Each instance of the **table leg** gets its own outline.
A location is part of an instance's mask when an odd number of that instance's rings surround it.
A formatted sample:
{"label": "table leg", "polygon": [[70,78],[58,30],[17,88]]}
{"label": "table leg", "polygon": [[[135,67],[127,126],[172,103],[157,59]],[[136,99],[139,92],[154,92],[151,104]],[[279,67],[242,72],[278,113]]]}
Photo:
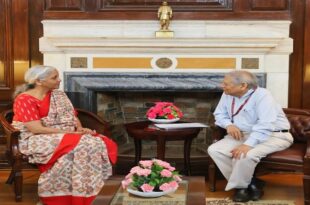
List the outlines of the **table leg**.
{"label": "table leg", "polygon": [[186,172],[189,177],[191,174],[190,160],[190,156],[191,148],[192,138],[189,138],[185,140],[184,145],[184,168],[185,174]]}
{"label": "table leg", "polygon": [[157,159],[159,159],[164,160],[165,158],[165,147],[166,141],[165,137],[161,136],[157,137]]}
{"label": "table leg", "polygon": [[137,139],[134,139],[135,149],[135,164],[139,164],[138,163],[141,159],[141,148],[142,150],[141,140]]}

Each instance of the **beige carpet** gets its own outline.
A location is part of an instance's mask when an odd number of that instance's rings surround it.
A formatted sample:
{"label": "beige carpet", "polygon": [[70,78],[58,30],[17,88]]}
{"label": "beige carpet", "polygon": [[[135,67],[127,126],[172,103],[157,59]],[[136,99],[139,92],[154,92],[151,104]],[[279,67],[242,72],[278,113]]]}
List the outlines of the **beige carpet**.
{"label": "beige carpet", "polygon": [[234,202],[230,199],[228,198],[222,199],[224,198],[207,198],[206,201],[206,205],[295,205],[294,201],[286,200],[264,200],[254,201],[250,201],[246,203],[240,203]]}

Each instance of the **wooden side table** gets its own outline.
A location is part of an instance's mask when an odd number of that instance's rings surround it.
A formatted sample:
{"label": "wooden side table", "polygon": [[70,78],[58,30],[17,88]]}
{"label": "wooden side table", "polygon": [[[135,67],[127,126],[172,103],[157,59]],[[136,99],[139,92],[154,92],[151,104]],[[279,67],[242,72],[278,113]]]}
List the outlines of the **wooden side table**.
{"label": "wooden side table", "polygon": [[137,122],[129,123],[125,125],[128,135],[134,139],[135,149],[135,162],[136,164],[141,160],[142,140],[153,140],[157,142],[157,158],[163,160],[165,159],[165,149],[166,141],[184,141],[184,171],[188,174],[186,175],[191,175],[190,162],[190,155],[192,140],[197,137],[201,129],[202,128],[195,128],[173,129],[168,130],[152,128],[149,127],[152,123],[148,121],[141,121]]}

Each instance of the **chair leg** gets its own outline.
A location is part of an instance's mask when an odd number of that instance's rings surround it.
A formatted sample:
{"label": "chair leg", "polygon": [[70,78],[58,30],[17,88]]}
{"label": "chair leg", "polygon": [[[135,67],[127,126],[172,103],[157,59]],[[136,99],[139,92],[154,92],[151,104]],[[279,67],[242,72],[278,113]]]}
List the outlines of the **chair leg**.
{"label": "chair leg", "polygon": [[23,176],[21,171],[20,171],[16,172],[16,173],[14,177],[14,186],[15,196],[15,200],[16,202],[20,202],[22,199],[22,192],[23,180]]}
{"label": "chair leg", "polygon": [[211,192],[215,192],[216,190],[216,166],[212,159],[210,159],[209,162],[208,170],[209,182],[209,189]]}
{"label": "chair leg", "polygon": [[6,182],[6,184],[13,184],[14,180],[15,174],[14,170],[12,169],[8,178]]}
{"label": "chair leg", "polygon": [[306,205],[310,205],[310,176],[308,175],[304,175],[303,179],[304,193],[304,204]]}
{"label": "chair leg", "polygon": [[22,166],[22,159],[20,158],[16,158],[13,164],[13,166],[12,168],[14,172],[14,184],[15,200],[16,202],[20,202],[22,199],[22,189],[23,183]]}

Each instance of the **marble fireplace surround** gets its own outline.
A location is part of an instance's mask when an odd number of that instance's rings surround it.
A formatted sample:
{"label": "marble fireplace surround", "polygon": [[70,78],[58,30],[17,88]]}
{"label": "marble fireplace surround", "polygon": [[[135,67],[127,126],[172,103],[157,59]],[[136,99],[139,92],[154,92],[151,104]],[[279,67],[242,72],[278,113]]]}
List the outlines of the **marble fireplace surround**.
{"label": "marble fireplace surround", "polygon": [[[75,107],[78,107],[86,109],[96,113],[97,111],[97,92],[150,92],[154,91],[167,92],[186,92],[184,93],[193,92],[223,92],[219,86],[225,74],[226,73],[129,73],[125,74],[119,73],[108,73],[76,72],[64,72],[64,89],[73,103]],[[256,73],[260,87],[266,87],[266,73]]]}
{"label": "marble fireplace surround", "polygon": [[[171,21],[171,27],[176,37],[169,39],[159,39],[154,36],[159,27],[159,21],[117,20],[113,21],[105,20],[43,20],[44,35],[40,40],[40,49],[44,57],[44,64],[54,66],[59,69],[62,80],[61,88],[68,92],[83,93],[78,95],[86,99],[78,101],[82,106],[95,112],[96,108],[90,101],[92,94],[98,89],[106,89],[106,84],[112,83],[104,76],[114,75],[113,80],[120,82],[113,89],[124,89],[130,85],[130,81],[123,78],[130,75],[145,76],[139,79],[147,86],[143,89],[148,89],[149,79],[154,80],[152,89],[169,89],[171,84],[177,83],[183,89],[178,77],[170,77],[181,75],[188,76],[188,81],[199,81],[199,85],[190,85],[187,89],[191,90],[208,89],[212,91],[218,89],[215,85],[223,74],[232,70],[246,70],[265,75],[265,87],[270,90],[276,99],[283,107],[287,107],[288,99],[289,56],[292,52],[293,41],[289,36],[290,21],[211,21],[203,20],[181,21]],[[123,65],[113,67],[96,65],[95,59],[114,59],[118,60],[126,58],[151,59],[148,67],[127,67]],[[216,63],[221,64],[220,59],[233,59],[235,64],[221,68],[209,66],[205,67],[190,67],[190,58],[203,59],[219,59]],[[169,58],[174,64],[168,68],[160,68],[151,63],[160,58]],[[257,61],[256,69],[250,69],[242,64],[245,59],[253,59]],[[73,58],[85,60],[85,64],[80,67],[74,67],[72,63]],[[188,60],[187,67],[177,66],[181,59]],[[170,75],[169,80],[173,82],[165,82],[166,75]],[[103,85],[93,85],[100,81]],[[203,81],[203,76],[208,76]],[[126,81],[129,85],[123,85]],[[158,84],[165,85],[163,88]]]}

